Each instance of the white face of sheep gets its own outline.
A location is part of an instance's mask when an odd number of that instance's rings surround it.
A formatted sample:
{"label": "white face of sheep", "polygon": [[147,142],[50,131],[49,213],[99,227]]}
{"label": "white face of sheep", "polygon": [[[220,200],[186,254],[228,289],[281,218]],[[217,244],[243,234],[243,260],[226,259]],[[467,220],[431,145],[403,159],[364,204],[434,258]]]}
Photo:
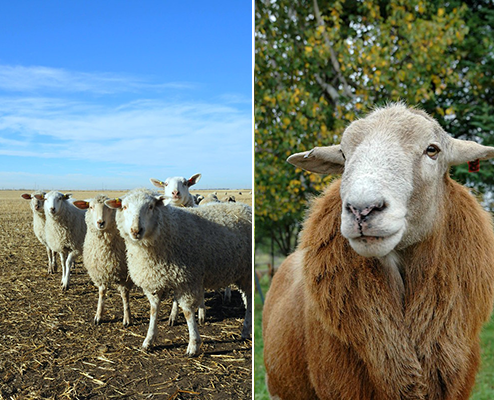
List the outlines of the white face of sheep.
{"label": "white face of sheep", "polygon": [[82,200],[78,200],[73,202],[74,206],[82,210],[87,210],[86,222],[89,219],[96,230],[103,231],[107,229],[113,222],[115,217],[115,210],[112,209],[105,205],[104,201],[109,198],[101,198],[99,199],[92,199],[88,201]]}
{"label": "white face of sheep", "polygon": [[45,214],[55,215],[59,213],[63,202],[68,200],[72,194],[63,194],[59,192],[53,191],[48,193],[45,197],[45,201],[44,206]]}
{"label": "white face of sheep", "polygon": [[40,194],[35,194],[31,195],[26,193],[21,195],[21,197],[27,200],[30,200],[30,204],[31,210],[40,214],[44,214],[45,193],[44,192]]}
{"label": "white face of sheep", "polygon": [[166,204],[170,204],[176,206],[181,206],[185,204],[189,195],[189,188],[200,180],[202,174],[196,174],[188,179],[184,177],[173,177],[167,178],[164,182],[162,181],[151,178],[150,180],[156,187],[163,188],[165,196],[167,196]]}
{"label": "white face of sheep", "polygon": [[408,108],[400,104],[377,110],[365,118],[354,122],[344,132],[340,145],[316,148],[308,152],[294,154],[287,160],[296,166],[311,171],[326,174],[343,173],[340,192],[342,201],[341,232],[356,252],[365,257],[383,257],[395,250],[400,250],[423,239],[431,232],[441,207],[441,200],[444,196],[445,178],[450,166],[476,160],[494,157],[494,148],[452,138],[426,113]]}
{"label": "white face of sheep", "polygon": [[158,222],[156,215],[156,209],[159,207],[164,207],[163,201],[166,196],[158,195],[154,195],[149,192],[129,192],[123,199],[111,199],[104,202],[108,207],[119,210],[117,217],[117,222],[121,234],[128,236],[133,241],[138,242],[153,235]]}

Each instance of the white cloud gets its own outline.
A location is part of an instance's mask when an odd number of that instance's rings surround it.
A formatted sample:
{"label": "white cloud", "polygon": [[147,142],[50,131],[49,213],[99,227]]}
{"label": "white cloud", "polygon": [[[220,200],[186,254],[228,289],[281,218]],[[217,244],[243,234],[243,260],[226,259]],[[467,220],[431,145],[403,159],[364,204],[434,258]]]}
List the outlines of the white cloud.
{"label": "white cloud", "polygon": [[141,91],[146,90],[181,89],[189,89],[195,86],[189,82],[174,82],[158,84],[151,82],[147,79],[122,74],[108,73],[90,73],[73,71],[69,71],[59,68],[53,68],[41,66],[20,66],[0,65],[0,90],[19,92],[30,92],[42,90],[54,90],[64,92],[89,92],[97,94],[104,94]]}

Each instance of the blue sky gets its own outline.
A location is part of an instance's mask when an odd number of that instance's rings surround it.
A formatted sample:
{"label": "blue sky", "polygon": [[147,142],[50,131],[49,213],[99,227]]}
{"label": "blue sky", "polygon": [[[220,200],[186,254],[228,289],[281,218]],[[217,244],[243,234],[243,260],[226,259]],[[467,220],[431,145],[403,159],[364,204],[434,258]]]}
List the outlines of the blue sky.
{"label": "blue sky", "polygon": [[149,178],[165,179],[170,176],[189,176],[199,172],[203,176],[196,188],[250,188],[252,184],[252,2],[247,0],[221,1],[107,1],[0,1],[0,189],[74,189],[107,190],[151,186]]}

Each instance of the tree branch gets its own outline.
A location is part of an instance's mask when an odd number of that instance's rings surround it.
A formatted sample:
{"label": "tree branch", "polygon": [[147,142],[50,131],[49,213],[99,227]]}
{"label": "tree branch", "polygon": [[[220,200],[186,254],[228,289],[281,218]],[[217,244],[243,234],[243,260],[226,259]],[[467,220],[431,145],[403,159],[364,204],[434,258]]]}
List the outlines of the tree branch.
{"label": "tree branch", "polygon": [[[322,31],[325,43],[329,50],[331,63],[339,81],[342,85],[344,94],[348,97],[353,99],[354,95],[344,76],[343,76],[341,72],[341,68],[330,40],[327,34],[326,29]],[[336,102],[339,96],[335,88],[323,81],[321,77],[316,75],[316,79],[319,84],[325,83],[323,87],[328,93],[332,99]],[[314,9],[317,22],[319,26],[326,28],[326,25],[321,15],[318,4],[317,0],[314,0]],[[335,91],[337,96],[335,99],[335,92]],[[331,94],[332,90],[334,92]],[[331,88],[330,90],[328,86]],[[331,90],[331,92],[327,91]]]}

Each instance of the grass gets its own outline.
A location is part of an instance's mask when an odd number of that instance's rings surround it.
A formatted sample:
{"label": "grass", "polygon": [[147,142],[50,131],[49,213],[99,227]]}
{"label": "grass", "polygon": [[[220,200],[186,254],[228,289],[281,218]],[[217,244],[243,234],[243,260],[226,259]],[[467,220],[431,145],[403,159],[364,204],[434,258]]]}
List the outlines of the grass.
{"label": "grass", "polygon": [[[482,356],[481,367],[477,375],[476,384],[471,396],[471,400],[490,400],[494,399],[494,313],[492,318],[484,327],[481,334],[481,340]],[[265,371],[263,359],[262,320],[262,306],[259,293],[256,292],[255,297],[254,336],[255,334],[254,363],[254,395],[256,400],[269,400],[269,396],[265,384]],[[269,288],[269,280],[265,275],[261,280],[261,287],[265,296]]]}

